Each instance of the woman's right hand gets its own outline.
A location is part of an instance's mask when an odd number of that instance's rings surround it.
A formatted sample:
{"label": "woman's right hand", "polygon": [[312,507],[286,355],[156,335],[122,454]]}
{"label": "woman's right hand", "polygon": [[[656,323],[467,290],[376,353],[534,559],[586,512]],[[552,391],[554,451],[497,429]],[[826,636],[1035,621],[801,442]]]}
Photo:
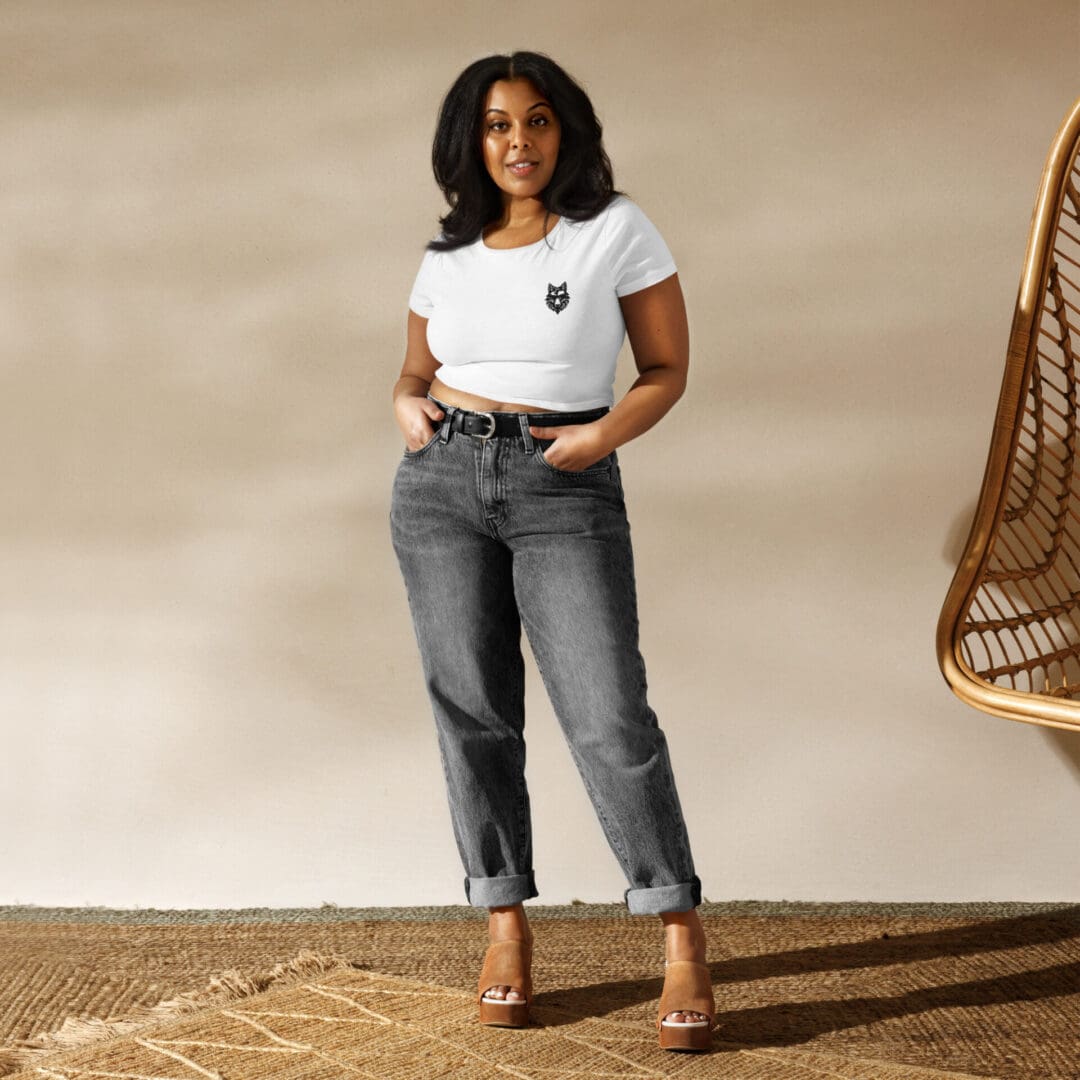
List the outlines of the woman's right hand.
{"label": "woman's right hand", "polygon": [[434,423],[444,419],[444,410],[435,402],[428,397],[402,393],[394,401],[395,416],[405,439],[406,448],[411,451],[419,450],[429,442],[434,434]]}

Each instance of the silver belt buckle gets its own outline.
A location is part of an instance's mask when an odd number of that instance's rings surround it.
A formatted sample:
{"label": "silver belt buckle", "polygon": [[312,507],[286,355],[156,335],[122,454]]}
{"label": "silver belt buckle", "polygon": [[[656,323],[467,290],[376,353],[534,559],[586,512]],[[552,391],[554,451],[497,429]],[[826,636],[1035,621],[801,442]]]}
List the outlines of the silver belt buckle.
{"label": "silver belt buckle", "polygon": [[476,415],[484,417],[490,422],[490,430],[485,433],[474,433],[475,437],[486,440],[493,436],[496,430],[496,421],[494,415],[490,412],[476,412]]}

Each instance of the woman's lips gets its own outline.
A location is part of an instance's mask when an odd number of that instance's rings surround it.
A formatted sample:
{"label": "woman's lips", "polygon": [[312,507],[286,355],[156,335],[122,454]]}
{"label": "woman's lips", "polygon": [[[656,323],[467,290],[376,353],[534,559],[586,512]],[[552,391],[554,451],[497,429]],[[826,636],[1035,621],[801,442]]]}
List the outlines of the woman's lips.
{"label": "woman's lips", "polygon": [[528,162],[517,165],[511,165],[507,167],[515,176],[526,176],[530,174],[538,168],[538,164],[534,162]]}

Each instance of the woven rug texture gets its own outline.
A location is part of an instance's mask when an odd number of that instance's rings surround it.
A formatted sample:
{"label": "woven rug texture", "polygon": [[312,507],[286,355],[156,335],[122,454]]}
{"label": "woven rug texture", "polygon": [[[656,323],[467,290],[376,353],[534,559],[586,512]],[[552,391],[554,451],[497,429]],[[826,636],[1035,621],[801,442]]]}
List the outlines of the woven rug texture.
{"label": "woven rug texture", "polygon": [[367,1077],[408,1080],[442,1077],[567,1080],[571,1077],[702,1077],[885,1080],[904,1077],[1080,1078],[1080,907],[1020,915],[837,914],[777,916],[711,914],[701,907],[720,1020],[711,1054],[667,1054],[656,1048],[655,1011],[662,984],[663,938],[659,920],[554,908],[530,913],[536,942],[534,1024],[524,1031],[485,1028],[475,1021],[475,985],[486,942],[484,915],[467,909],[442,918],[348,918],[328,912],[324,921],[112,922],[0,914],[0,1075],[7,1080],[81,1080],[92,1077],[219,1077],[223,1080]]}

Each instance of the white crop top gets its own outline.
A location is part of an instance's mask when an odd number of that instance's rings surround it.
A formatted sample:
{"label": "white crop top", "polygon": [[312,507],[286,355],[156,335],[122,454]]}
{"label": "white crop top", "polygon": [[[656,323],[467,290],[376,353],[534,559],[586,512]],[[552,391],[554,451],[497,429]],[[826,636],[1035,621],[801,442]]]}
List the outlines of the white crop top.
{"label": "white crop top", "polygon": [[613,405],[616,361],[626,333],[618,298],[651,286],[677,272],[674,260],[658,230],[635,203],[621,194],[591,220],[575,222],[562,216],[547,237],[529,245],[508,249],[487,248],[482,239],[448,252],[426,250],[409,299],[409,308],[427,319],[428,347],[441,365],[436,374],[448,386],[483,397],[559,411],[573,411]]}

